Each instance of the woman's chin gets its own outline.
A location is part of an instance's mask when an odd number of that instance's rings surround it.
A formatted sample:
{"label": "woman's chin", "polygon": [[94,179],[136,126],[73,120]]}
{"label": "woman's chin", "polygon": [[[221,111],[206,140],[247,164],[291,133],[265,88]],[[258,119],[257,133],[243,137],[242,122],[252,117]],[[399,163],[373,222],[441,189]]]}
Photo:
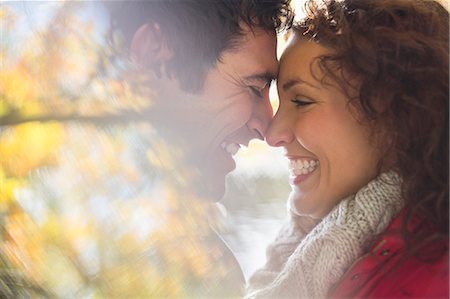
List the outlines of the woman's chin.
{"label": "woman's chin", "polygon": [[292,191],[289,196],[287,204],[288,210],[294,214],[300,216],[309,216],[310,210],[310,208],[306,207],[304,201],[303,196],[301,196],[294,191]]}
{"label": "woman's chin", "polygon": [[287,204],[287,208],[294,214],[300,216],[307,216],[316,219],[321,219],[328,213],[324,213],[321,211],[319,206],[309,203],[308,202],[304,195],[301,195],[294,191],[292,191],[289,196]]}

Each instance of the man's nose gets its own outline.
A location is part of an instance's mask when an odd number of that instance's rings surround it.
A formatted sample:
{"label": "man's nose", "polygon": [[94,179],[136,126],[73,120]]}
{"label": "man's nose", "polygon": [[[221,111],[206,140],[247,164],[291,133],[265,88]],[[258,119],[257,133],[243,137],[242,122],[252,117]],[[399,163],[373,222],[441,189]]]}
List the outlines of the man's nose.
{"label": "man's nose", "polygon": [[268,144],[274,147],[279,147],[287,145],[293,141],[294,135],[289,125],[289,119],[280,112],[280,109],[275,115],[272,120],[269,126],[266,136],[266,140]]}
{"label": "man's nose", "polygon": [[271,120],[273,116],[273,109],[270,102],[268,97],[261,102],[255,105],[252,115],[250,119],[247,124],[248,127],[253,134],[254,132],[254,138],[261,139],[259,140],[264,140],[264,137],[268,129]]}

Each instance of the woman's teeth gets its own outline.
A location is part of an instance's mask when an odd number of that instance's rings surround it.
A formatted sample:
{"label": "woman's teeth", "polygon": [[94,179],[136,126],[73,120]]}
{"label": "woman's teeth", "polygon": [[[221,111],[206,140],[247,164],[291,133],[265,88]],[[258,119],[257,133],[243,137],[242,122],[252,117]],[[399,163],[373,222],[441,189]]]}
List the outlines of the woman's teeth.
{"label": "woman's teeth", "polygon": [[317,160],[302,159],[299,159],[295,160],[290,160],[289,163],[289,168],[291,175],[296,175],[294,176],[303,175],[313,172],[316,168],[317,169],[319,165],[319,161]]}
{"label": "woman's teeth", "polygon": [[238,152],[240,148],[239,144],[235,143],[228,143],[224,141],[224,142],[221,143],[221,147],[227,152],[231,155],[233,156]]}

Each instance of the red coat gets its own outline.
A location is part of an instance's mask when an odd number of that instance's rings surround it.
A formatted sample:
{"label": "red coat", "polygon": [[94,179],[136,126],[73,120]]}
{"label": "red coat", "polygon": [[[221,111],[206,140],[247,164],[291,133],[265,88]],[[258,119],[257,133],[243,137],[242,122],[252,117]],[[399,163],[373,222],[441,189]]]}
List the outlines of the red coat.
{"label": "red coat", "polygon": [[369,253],[358,259],[335,287],[330,290],[329,297],[334,298],[449,298],[449,268],[448,239],[437,245],[437,252],[443,252],[438,259],[430,263],[425,262],[407,254],[405,243],[400,233],[401,224],[404,213],[394,220]]}

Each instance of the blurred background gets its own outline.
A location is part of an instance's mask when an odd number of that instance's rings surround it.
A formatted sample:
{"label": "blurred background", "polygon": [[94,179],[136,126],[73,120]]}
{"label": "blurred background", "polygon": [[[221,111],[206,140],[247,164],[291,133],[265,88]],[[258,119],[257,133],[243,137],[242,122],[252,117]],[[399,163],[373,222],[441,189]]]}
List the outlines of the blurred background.
{"label": "blurred background", "polygon": [[[179,270],[177,263],[189,264],[189,272],[182,277],[204,276],[210,262],[204,256],[214,255],[213,249],[195,247],[178,250],[161,241],[171,234],[175,244],[184,238],[196,239],[205,224],[199,220],[187,222],[177,216],[165,212],[174,210],[186,212],[177,200],[177,191],[154,179],[172,162],[168,146],[149,123],[130,121],[136,113],[151,107],[151,100],[136,93],[135,78],[128,78],[126,61],[120,60],[121,54],[111,43],[108,15],[100,1],[8,1],[0,3],[0,217],[1,233],[0,269],[1,295],[12,298],[28,296],[17,292],[14,286],[21,285],[45,297],[46,287],[57,297],[104,297],[108,290],[114,290],[114,295],[167,294],[177,296],[187,294],[182,286],[189,283],[177,281],[173,274]],[[204,212],[200,206],[186,213],[198,216],[203,213],[213,217],[220,232],[235,254],[246,277],[265,262],[265,247],[273,238],[286,216],[285,203],[289,189],[287,178],[287,164],[280,150],[268,147],[263,141],[253,141],[236,156],[237,169],[227,176],[227,192],[219,204],[217,213]],[[149,264],[139,262],[135,255],[150,254]],[[277,106],[276,89],[272,85],[271,96],[275,111]],[[151,280],[164,282],[155,289],[146,289]],[[287,41],[281,35],[279,45],[279,54]]]}
{"label": "blurred background", "polygon": [[[177,241],[187,237],[194,239],[201,233],[203,223],[195,217],[202,214],[213,215],[222,235],[236,255],[246,278],[265,262],[265,248],[274,237],[286,217],[286,202],[289,192],[287,164],[280,149],[270,148],[262,141],[254,141],[235,156],[237,167],[227,178],[227,191],[220,203],[217,213],[205,212],[204,207],[184,207],[177,200],[179,194],[165,182],[154,180],[172,161],[167,145],[150,124],[143,122],[129,122],[138,112],[151,107],[151,100],[136,92],[135,80],[126,71],[126,62],[118,58],[123,54],[110,44],[109,19],[100,1],[2,1],[0,6],[0,283],[1,294],[11,298],[17,297],[10,285],[24,285],[40,294],[44,294],[39,285],[50,286],[57,297],[78,295],[84,298],[108,297],[101,291],[114,286],[117,295],[159,294],[183,295],[182,283],[169,274],[177,271],[176,263],[188,263],[190,270],[185,277],[206,275],[210,261],[204,257],[212,248],[174,248],[160,241],[170,237]],[[192,216],[193,221],[182,221],[178,214],[164,213],[173,210]],[[303,15],[303,0],[292,2],[299,17]],[[278,104],[275,86],[271,88],[271,98],[275,112]],[[157,279],[165,282],[156,289],[149,289],[148,282]],[[286,36],[279,36],[278,55],[285,48]],[[149,265],[134,257],[143,253],[149,256]],[[127,269],[123,261],[131,265]]]}

